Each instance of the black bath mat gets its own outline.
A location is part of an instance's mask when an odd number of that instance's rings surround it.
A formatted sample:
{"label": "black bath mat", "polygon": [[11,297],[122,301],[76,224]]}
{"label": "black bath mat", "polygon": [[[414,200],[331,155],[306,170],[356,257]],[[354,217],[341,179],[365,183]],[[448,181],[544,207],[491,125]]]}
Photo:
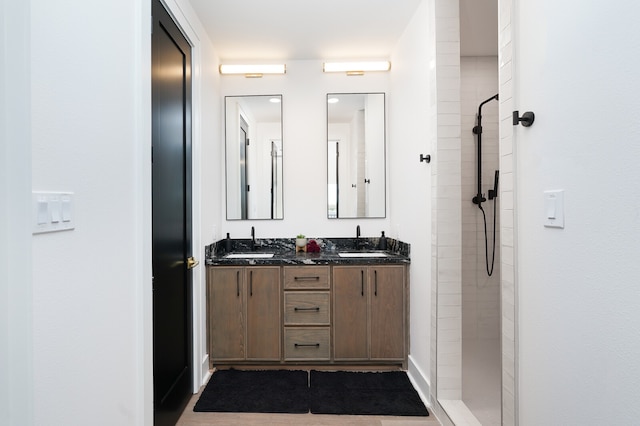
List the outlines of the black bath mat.
{"label": "black bath mat", "polygon": [[248,412],[271,413],[308,413],[309,409],[308,394],[308,373],[304,371],[294,371],[278,370],[244,371],[231,369],[215,371],[194,407],[195,412]]}
{"label": "black bath mat", "polygon": [[315,414],[375,415],[412,416],[429,416],[428,411],[410,382],[405,372],[398,371],[388,372],[332,372],[311,370],[310,375],[310,411]]}

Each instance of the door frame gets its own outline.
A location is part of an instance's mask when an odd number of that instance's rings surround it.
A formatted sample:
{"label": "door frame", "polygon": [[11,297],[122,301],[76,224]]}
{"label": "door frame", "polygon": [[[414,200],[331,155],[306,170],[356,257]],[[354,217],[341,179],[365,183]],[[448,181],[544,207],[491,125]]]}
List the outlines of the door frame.
{"label": "door frame", "polygon": [[[140,32],[137,38],[139,57],[135,58],[140,77],[135,88],[138,95],[137,120],[140,124],[138,131],[140,143],[137,149],[137,164],[136,189],[139,201],[137,244],[139,256],[136,281],[140,283],[138,305],[141,312],[138,317],[137,332],[138,352],[136,384],[139,390],[138,412],[143,413],[141,421],[137,424],[153,425],[153,352],[152,241],[152,230],[151,226],[152,210],[151,190],[152,186],[151,159],[151,131],[152,115],[151,92],[151,2],[147,0],[138,0],[137,7]],[[192,98],[191,102],[192,128],[191,162],[192,176],[192,228],[191,235],[193,256],[202,263],[192,270],[192,323],[193,339],[192,361],[193,367],[192,390],[195,394],[208,377],[209,373],[208,367],[209,361],[206,349],[206,330],[204,325],[205,305],[205,287],[204,248],[201,235],[201,181],[202,169],[199,161],[202,149],[202,136],[201,124],[202,98],[200,88],[202,84],[201,69],[202,58],[200,38],[190,23],[189,18],[175,0],[160,0],[191,46],[192,50]]]}
{"label": "door frame", "polygon": [[192,138],[191,147],[191,213],[192,229],[191,233],[192,247],[191,251],[194,258],[200,261],[200,265],[192,269],[192,323],[193,343],[192,354],[193,374],[192,381],[194,394],[196,393],[208,375],[208,355],[203,363],[202,354],[206,354],[206,331],[203,320],[205,314],[204,305],[205,288],[204,247],[202,243],[201,232],[201,169],[199,160],[201,156],[201,94],[199,89],[201,85],[201,62],[200,41],[189,20],[175,0],[160,0],[192,48],[191,95]]}

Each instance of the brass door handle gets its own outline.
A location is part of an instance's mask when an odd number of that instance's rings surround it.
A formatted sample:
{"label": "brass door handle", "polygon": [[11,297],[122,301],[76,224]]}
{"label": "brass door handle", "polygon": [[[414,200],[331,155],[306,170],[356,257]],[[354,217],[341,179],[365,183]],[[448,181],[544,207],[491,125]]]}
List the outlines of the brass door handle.
{"label": "brass door handle", "polygon": [[195,268],[199,263],[199,261],[195,260],[193,256],[192,256],[187,259],[187,269],[190,269],[188,270]]}

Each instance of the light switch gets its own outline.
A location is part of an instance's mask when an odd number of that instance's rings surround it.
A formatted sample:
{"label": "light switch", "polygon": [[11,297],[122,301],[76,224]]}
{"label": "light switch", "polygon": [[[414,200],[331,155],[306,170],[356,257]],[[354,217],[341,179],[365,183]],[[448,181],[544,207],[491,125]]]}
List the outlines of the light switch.
{"label": "light switch", "polygon": [[544,191],[544,207],[545,211],[544,226],[549,227],[564,228],[564,190]]}
{"label": "light switch", "polygon": [[33,225],[33,234],[72,230],[75,226],[73,219],[73,193],[65,192],[32,192],[33,212],[32,227]]}
{"label": "light switch", "polygon": [[556,199],[554,195],[547,197],[545,200],[547,219],[556,219]]}
{"label": "light switch", "polygon": [[59,199],[54,197],[49,202],[49,208],[51,212],[51,222],[53,223],[57,223],[61,221],[61,204]]}
{"label": "light switch", "polygon": [[71,198],[68,196],[63,196],[62,199],[62,221],[65,222],[70,222],[72,219],[71,202]]}
{"label": "light switch", "polygon": [[48,202],[45,197],[38,197],[36,201],[36,210],[37,208],[36,217],[37,215],[36,224],[39,225],[43,225],[49,223]]}

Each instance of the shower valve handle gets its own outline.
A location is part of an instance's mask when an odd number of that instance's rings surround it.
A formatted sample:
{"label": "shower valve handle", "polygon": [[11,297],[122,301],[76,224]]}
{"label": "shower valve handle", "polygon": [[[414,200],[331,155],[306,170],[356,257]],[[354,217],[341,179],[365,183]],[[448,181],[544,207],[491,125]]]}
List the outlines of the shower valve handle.
{"label": "shower valve handle", "polygon": [[486,201],[486,199],[484,196],[484,194],[477,194],[477,195],[473,197],[472,201],[474,204],[478,204]]}

